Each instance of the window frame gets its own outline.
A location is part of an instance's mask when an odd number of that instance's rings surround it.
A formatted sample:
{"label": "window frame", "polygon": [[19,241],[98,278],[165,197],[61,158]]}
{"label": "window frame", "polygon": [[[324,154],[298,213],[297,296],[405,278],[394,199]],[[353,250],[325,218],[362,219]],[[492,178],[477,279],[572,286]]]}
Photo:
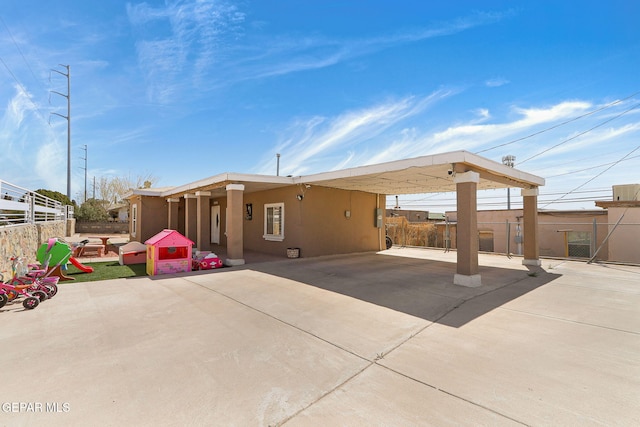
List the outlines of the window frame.
{"label": "window frame", "polygon": [[[268,241],[283,241],[285,237],[284,233],[285,221],[285,209],[283,201],[278,203],[270,203],[264,205],[264,229],[263,238]],[[269,220],[268,210],[271,208],[280,208],[280,217],[279,221],[280,227],[280,234],[268,234],[268,218]]]}
{"label": "window frame", "polygon": [[132,237],[136,237],[136,234],[138,222],[138,208],[137,203],[133,203],[131,206],[131,218],[132,228],[131,233]]}

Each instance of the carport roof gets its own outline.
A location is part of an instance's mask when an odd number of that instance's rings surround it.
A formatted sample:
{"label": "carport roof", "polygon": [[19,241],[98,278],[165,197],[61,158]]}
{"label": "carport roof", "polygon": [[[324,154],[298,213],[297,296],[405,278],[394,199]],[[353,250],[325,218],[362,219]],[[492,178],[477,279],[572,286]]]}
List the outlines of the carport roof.
{"label": "carport roof", "polygon": [[334,171],[302,176],[291,177],[230,173],[221,174],[180,186],[171,188],[134,190],[132,195],[151,195],[163,197],[176,197],[199,191],[210,191],[212,195],[226,194],[226,184],[244,184],[246,193],[266,190],[296,184],[306,184],[383,194],[413,194],[456,191],[454,177],[456,173],[470,171],[477,172],[481,178],[478,184],[478,190],[512,187],[531,188],[543,186],[546,181],[542,178],[465,151],[456,151]]}

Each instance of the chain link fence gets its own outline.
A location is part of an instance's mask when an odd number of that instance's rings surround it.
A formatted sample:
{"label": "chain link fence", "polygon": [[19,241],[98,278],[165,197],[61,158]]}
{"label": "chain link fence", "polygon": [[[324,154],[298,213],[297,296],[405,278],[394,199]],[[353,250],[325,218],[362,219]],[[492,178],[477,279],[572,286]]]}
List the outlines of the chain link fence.
{"label": "chain link fence", "polygon": [[[538,222],[539,248],[541,257],[576,259],[640,264],[640,223],[608,223],[605,216],[591,221],[559,222]],[[394,245],[449,249],[456,249],[456,223],[447,221],[437,222],[410,222],[404,217],[387,217],[386,222],[386,231]],[[479,251],[484,252],[519,255],[523,255],[524,229],[522,222],[505,221],[503,222],[478,222],[478,235]]]}

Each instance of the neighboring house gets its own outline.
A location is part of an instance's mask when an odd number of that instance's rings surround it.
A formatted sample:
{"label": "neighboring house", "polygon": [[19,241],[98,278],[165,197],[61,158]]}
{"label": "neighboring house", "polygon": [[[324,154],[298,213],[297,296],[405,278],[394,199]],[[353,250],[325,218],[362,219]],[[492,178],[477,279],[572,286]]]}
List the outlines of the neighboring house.
{"label": "neighboring house", "polygon": [[393,209],[386,209],[386,217],[404,217],[410,222],[427,222],[431,220],[430,211],[413,210]]}
{"label": "neighboring house", "polygon": [[630,184],[628,185],[619,185],[613,186],[613,200],[609,202],[607,201],[596,202],[597,206],[607,209],[609,218],[608,243],[609,259],[621,262],[640,264],[640,184]]}
{"label": "neighboring house", "polygon": [[480,286],[477,258],[477,190],[520,186],[524,195],[523,233],[529,237],[525,246],[523,264],[539,265],[537,241],[537,201],[538,187],[544,184],[544,179],[464,151],[452,152],[305,176],[289,177],[226,173],[176,187],[161,189],[134,189],[127,196],[130,206],[130,232],[132,240],[144,241],[164,229],[175,229],[194,242],[198,250],[211,250],[217,245],[226,246],[226,265],[244,264],[244,249],[285,256],[290,248],[299,249],[301,256],[312,256],[382,250],[386,247],[384,231],[386,195],[456,191],[458,203],[458,263],[454,283],[469,286]]}
{"label": "neighboring house", "polygon": [[122,222],[128,222],[129,216],[129,207],[128,203],[121,203],[119,204],[115,204],[108,207],[107,211],[110,217],[113,221]]}

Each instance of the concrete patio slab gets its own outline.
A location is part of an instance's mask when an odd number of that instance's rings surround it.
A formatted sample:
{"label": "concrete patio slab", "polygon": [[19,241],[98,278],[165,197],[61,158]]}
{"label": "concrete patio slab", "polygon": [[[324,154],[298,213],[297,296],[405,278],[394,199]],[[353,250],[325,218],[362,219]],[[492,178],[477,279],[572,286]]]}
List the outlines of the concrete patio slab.
{"label": "concrete patio slab", "polygon": [[150,425],[534,425],[640,425],[640,268],[543,260],[542,268],[526,268],[519,258],[480,255],[483,287],[470,289],[452,285],[456,254],[429,250],[395,248],[381,253],[271,261],[212,271],[87,283],[64,282],[57,297],[28,312],[18,303],[0,308],[0,362],[5,368],[0,384],[0,425]]}
{"label": "concrete patio slab", "polygon": [[[400,344],[427,326],[430,322],[392,310],[311,286],[300,286],[300,282],[252,270],[242,270],[223,274],[212,281],[210,275],[201,275],[189,278],[189,280],[216,291],[238,302],[275,318],[344,350],[357,355],[367,360],[372,360]],[[268,294],[274,298],[266,298],[265,290]]]}

